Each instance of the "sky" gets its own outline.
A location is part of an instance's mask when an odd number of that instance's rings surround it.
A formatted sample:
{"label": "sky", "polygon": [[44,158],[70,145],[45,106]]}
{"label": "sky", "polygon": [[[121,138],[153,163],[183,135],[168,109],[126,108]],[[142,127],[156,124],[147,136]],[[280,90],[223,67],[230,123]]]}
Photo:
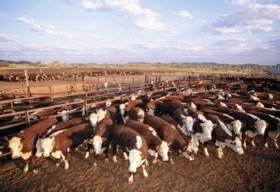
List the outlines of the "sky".
{"label": "sky", "polygon": [[280,0],[0,0],[0,59],[17,61],[24,60],[35,62],[40,61],[47,64],[56,61],[67,63],[112,63],[145,62],[158,63],[211,62],[231,64],[246,64],[251,63],[264,65],[280,63]]}

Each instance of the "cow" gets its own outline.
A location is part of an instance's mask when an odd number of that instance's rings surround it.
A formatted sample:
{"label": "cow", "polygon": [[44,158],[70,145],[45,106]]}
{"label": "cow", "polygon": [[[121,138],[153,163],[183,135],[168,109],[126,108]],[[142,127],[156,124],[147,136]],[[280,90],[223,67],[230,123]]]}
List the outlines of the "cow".
{"label": "cow", "polygon": [[11,154],[12,159],[16,159],[20,157],[24,160],[25,160],[25,166],[23,171],[24,173],[28,172],[29,168],[29,166],[33,169],[33,173],[37,174],[38,170],[36,168],[36,160],[34,156],[36,151],[36,147],[35,145],[37,140],[40,135],[42,135],[47,132],[50,127],[56,123],[57,123],[57,118],[55,117],[49,117],[38,122],[27,128],[20,133],[16,136],[11,138],[9,141],[9,148],[12,154],[12,156]]}
{"label": "cow", "polygon": [[[170,147],[171,148],[177,152],[181,151],[184,157],[187,158],[192,161],[193,159],[194,158],[189,155],[191,152],[191,143],[190,141],[186,142],[184,139],[173,125],[167,122],[159,117],[151,115],[146,115],[144,121],[144,123],[154,128],[158,135],[163,141],[167,142]],[[169,156],[169,157],[171,164],[175,164],[174,163],[173,159]]]}
{"label": "cow", "polygon": [[209,154],[206,146],[208,142],[212,140],[212,137],[213,125],[212,121],[208,120],[201,111],[195,111],[189,110],[187,114],[193,118],[193,136],[194,142],[193,149],[194,153],[197,153],[198,149],[199,143],[202,143],[204,149],[204,153],[206,157],[209,157]]}
{"label": "cow", "polygon": [[145,111],[150,115],[158,115],[160,112],[160,108],[163,102],[162,100],[155,100],[148,102],[145,107]]}
{"label": "cow", "polygon": [[148,164],[147,158],[148,152],[148,146],[146,140],[138,133],[132,129],[123,125],[118,125],[116,124],[113,130],[112,149],[113,159],[114,163],[117,163],[116,152],[117,146],[120,146],[123,152],[124,153],[128,153],[129,166],[128,170],[130,175],[128,181],[129,183],[133,183],[133,175],[135,174],[138,167],[142,166],[143,172],[144,177],[147,178],[148,174],[145,168],[145,164]]}
{"label": "cow", "polygon": [[102,154],[104,149],[105,149],[105,153],[106,157],[105,161],[108,161],[108,156],[109,146],[111,143],[112,138],[113,134],[113,127],[114,123],[112,119],[110,117],[106,117],[100,121],[97,125],[95,129],[95,132],[93,137],[92,140],[89,141],[89,143],[91,143],[93,147],[94,162],[94,166],[96,166],[96,164],[95,159],[96,155],[100,155]]}
{"label": "cow", "polygon": [[264,135],[267,125],[267,123],[263,120],[254,115],[253,115],[249,113],[243,112],[236,110],[225,108],[224,108],[221,107],[214,110],[224,113],[225,113],[241,121],[243,126],[242,127],[241,131],[242,133],[242,139],[243,147],[247,147],[246,140],[246,136],[250,138],[251,140],[251,145],[255,147],[254,138],[255,137],[258,135]]}
{"label": "cow", "polygon": [[239,137],[231,133],[226,126],[222,121],[217,115],[209,114],[205,114],[205,117],[213,122],[214,126],[212,133],[212,140],[217,148],[218,159],[219,158],[220,160],[223,156],[223,150],[222,150],[225,146],[229,147],[240,155],[244,154],[241,141]]}
{"label": "cow", "polygon": [[69,169],[68,156],[68,152],[72,149],[76,148],[79,146],[94,133],[90,123],[86,123],[78,124],[71,127],[67,129],[62,130],[57,133],[56,132],[49,136],[49,137],[41,139],[41,145],[37,145],[41,147],[40,151],[43,151],[43,156],[48,158],[51,154],[51,156],[57,159],[61,159],[64,163],[64,168],[65,170]]}
{"label": "cow", "polygon": [[267,140],[269,136],[273,141],[275,147],[278,148],[279,148],[278,143],[277,145],[277,140],[280,134],[280,118],[276,117],[272,115],[260,112],[252,111],[247,111],[247,112],[256,116],[266,121],[268,126],[264,134],[264,144],[265,148],[268,148],[268,142]]}
{"label": "cow", "polygon": [[168,155],[169,147],[166,142],[161,140],[158,136],[155,130],[151,127],[143,123],[130,119],[125,123],[125,126],[132,128],[134,130],[144,137],[148,145],[149,150],[148,151],[149,155],[154,156],[153,164],[157,163],[158,155],[162,158],[163,161],[168,161]]}
{"label": "cow", "polygon": [[241,132],[242,124],[240,120],[236,119],[231,116],[224,113],[219,112],[215,110],[213,109],[215,108],[204,108],[199,111],[202,111],[205,115],[210,114],[218,116],[221,120],[223,122],[224,122],[229,130],[229,131],[233,132],[236,136],[241,136]]}

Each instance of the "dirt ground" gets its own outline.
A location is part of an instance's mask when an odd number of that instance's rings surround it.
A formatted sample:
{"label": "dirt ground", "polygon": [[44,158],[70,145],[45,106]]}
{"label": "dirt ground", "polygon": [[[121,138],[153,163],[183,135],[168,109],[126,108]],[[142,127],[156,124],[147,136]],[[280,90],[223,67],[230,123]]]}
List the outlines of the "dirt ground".
{"label": "dirt ground", "polygon": [[250,146],[245,150],[245,154],[241,156],[227,148],[224,151],[225,156],[222,160],[217,159],[215,147],[210,144],[209,148],[210,158],[205,157],[201,148],[195,160],[191,162],[183,157],[177,155],[173,155],[175,164],[171,165],[170,163],[161,161],[155,165],[151,163],[152,158],[149,158],[150,165],[147,169],[149,177],[145,179],[142,174],[142,169],[138,168],[137,172],[134,177],[134,184],[128,184],[128,163],[119,154],[118,163],[114,165],[110,155],[110,162],[106,163],[103,156],[97,159],[97,167],[94,167],[92,158],[84,159],[84,154],[81,149],[77,152],[71,152],[70,166],[69,170],[64,170],[62,165],[56,167],[53,160],[43,158],[39,160],[39,172],[36,176],[31,172],[24,174],[22,172],[22,161],[4,159],[0,160],[0,189],[5,192],[16,191],[111,191],[158,191],[162,192],[169,191],[175,192],[184,191],[245,191],[276,192],[280,191],[280,150],[274,147],[264,150],[259,138],[256,149]]}

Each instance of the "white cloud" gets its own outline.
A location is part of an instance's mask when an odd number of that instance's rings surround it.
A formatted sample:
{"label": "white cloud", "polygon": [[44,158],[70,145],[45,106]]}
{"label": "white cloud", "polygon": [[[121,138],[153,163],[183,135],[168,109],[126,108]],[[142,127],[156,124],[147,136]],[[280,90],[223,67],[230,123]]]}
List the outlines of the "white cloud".
{"label": "white cloud", "polygon": [[82,7],[86,9],[92,10],[96,10],[102,7],[102,3],[101,5],[100,1],[83,0],[80,2]]}
{"label": "white cloud", "polygon": [[13,35],[8,35],[0,34],[0,42],[8,42],[13,41],[17,39],[17,36]]}
{"label": "white cloud", "polygon": [[30,29],[32,31],[39,34],[46,34],[56,36],[61,36],[65,38],[72,39],[73,39],[75,35],[73,33],[69,32],[65,32],[57,31],[54,26],[47,24],[40,23],[36,21],[31,18],[23,17],[19,17],[14,20],[20,23],[22,23],[28,26]]}
{"label": "white cloud", "polygon": [[80,0],[79,2],[82,7],[88,10],[96,11],[99,10],[103,10],[119,12],[125,16],[126,20],[129,20],[132,24],[140,29],[148,31],[157,32],[171,32],[165,25],[164,23],[158,20],[159,16],[159,14],[149,9],[142,8],[139,3],[139,0],[106,0],[102,1],[98,0]]}
{"label": "white cloud", "polygon": [[192,19],[193,17],[188,11],[184,10],[178,10],[180,11],[176,11],[175,14],[181,17],[189,19]]}
{"label": "white cloud", "polygon": [[242,8],[237,11],[230,14],[224,15],[218,20],[212,23],[208,23],[204,26],[203,31],[207,33],[227,34],[234,33],[240,33],[263,32],[271,32],[275,30],[274,23],[280,20],[280,6],[276,4],[262,4],[258,3],[254,0],[230,0],[233,4],[238,6]]}

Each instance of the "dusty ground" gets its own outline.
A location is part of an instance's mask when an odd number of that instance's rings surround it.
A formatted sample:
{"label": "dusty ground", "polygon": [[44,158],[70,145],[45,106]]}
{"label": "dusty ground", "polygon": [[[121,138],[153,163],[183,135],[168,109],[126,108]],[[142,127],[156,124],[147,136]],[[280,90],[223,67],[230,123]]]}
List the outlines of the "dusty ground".
{"label": "dusty ground", "polygon": [[105,163],[103,156],[97,160],[98,166],[93,168],[92,164],[93,162],[91,158],[87,159],[83,158],[84,153],[80,152],[71,152],[70,169],[65,171],[62,166],[56,167],[53,161],[49,159],[40,159],[39,164],[40,172],[36,175],[30,172],[22,175],[22,165],[20,160],[12,160],[2,159],[0,167],[0,189],[5,192],[14,191],[115,191],[186,191],[246,191],[275,192],[280,191],[280,150],[275,148],[264,150],[260,147],[260,142],[257,142],[257,148],[253,148],[249,145],[244,155],[240,156],[230,149],[224,151],[225,155],[222,160],[217,159],[214,146],[209,146],[210,159],[204,156],[201,149],[195,160],[191,162],[180,156],[174,155],[175,165],[164,162],[160,162],[156,165],[150,164],[147,170],[150,176],[146,179],[143,177],[141,169],[139,168],[134,178],[134,183],[129,185],[128,182],[127,162],[120,155],[118,164],[114,164],[110,158],[110,163]]}

